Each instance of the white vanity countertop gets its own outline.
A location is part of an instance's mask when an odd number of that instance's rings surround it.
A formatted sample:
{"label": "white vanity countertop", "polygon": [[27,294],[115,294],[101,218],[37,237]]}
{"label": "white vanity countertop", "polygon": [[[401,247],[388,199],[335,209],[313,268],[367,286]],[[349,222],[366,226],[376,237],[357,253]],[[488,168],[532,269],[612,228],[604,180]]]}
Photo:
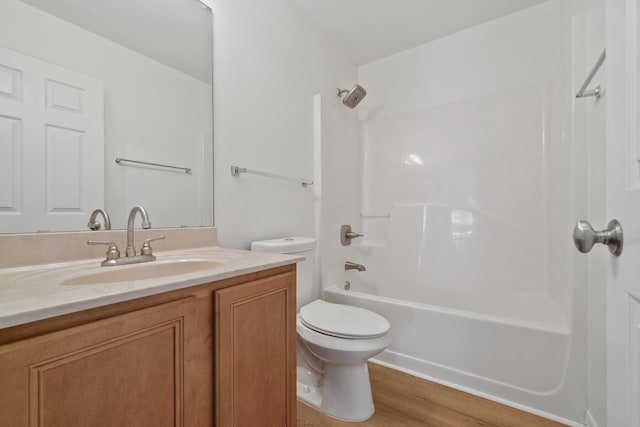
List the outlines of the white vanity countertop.
{"label": "white vanity countertop", "polygon": [[[217,247],[202,248],[157,252],[157,261],[124,266],[108,267],[99,266],[103,259],[95,259],[72,262],[0,269],[0,329],[52,317],[138,298],[194,286],[263,270],[291,264],[304,260],[304,257],[270,253],[225,249]],[[85,277],[99,277],[117,269],[122,271],[139,268],[149,269],[153,266],[164,267],[159,264],[202,262],[203,267],[199,271],[140,280],[125,281],[121,280],[106,283],[78,284]],[[215,262],[210,268],[206,262]]]}

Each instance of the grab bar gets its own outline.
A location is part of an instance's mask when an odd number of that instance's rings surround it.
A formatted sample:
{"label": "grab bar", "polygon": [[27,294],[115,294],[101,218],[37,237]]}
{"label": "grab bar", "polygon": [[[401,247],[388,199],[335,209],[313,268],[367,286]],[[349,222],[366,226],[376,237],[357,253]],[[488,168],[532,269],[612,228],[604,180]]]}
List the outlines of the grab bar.
{"label": "grab bar", "polygon": [[118,157],[114,159],[117,164],[121,164],[122,162],[140,164],[166,168],[175,169],[181,170],[188,174],[191,174],[192,169],[190,168],[181,167],[155,163],[141,161],[128,159]]}
{"label": "grab bar", "polygon": [[313,181],[310,181],[302,179],[289,177],[275,174],[267,172],[259,171],[246,168],[241,168],[237,166],[231,166],[231,176],[238,176],[242,173],[246,173],[256,175],[272,178],[295,182],[300,184],[304,187],[311,185],[313,185]]}
{"label": "grab bar", "polygon": [[580,98],[594,96],[598,99],[602,96],[601,86],[599,84],[596,88],[589,90],[585,90],[591,82],[597,72],[606,59],[606,50],[603,50],[596,63],[586,78],[584,82],[576,94],[576,98]]}

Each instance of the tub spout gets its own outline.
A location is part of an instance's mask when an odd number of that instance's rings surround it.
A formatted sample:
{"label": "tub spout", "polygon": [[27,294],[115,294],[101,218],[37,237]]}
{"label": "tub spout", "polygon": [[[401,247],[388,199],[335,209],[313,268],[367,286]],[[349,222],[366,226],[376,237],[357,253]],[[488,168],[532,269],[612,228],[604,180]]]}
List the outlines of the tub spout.
{"label": "tub spout", "polygon": [[348,261],[344,263],[345,270],[349,270],[366,271],[366,269],[364,265],[355,263]]}

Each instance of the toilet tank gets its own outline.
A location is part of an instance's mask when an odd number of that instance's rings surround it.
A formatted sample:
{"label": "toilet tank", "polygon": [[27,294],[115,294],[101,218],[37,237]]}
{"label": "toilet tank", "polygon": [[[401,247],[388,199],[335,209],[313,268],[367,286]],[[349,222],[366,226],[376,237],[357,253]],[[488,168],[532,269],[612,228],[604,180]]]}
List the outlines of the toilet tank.
{"label": "toilet tank", "polygon": [[313,294],[313,283],[315,260],[315,247],[316,243],[315,239],[307,237],[287,237],[276,239],[252,242],[251,246],[251,250],[256,251],[270,252],[296,255],[305,257],[304,261],[298,262],[296,279],[297,283],[296,293],[297,295],[297,309],[309,303],[314,299]]}

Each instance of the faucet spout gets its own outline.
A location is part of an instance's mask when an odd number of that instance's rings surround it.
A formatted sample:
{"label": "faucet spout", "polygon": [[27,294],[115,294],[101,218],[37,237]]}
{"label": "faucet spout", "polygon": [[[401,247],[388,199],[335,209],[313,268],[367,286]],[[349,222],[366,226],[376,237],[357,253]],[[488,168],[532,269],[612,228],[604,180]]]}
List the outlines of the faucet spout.
{"label": "faucet spout", "polygon": [[128,219],[127,232],[127,241],[126,256],[128,257],[136,255],[136,250],[134,244],[134,224],[137,213],[141,213],[140,214],[142,221],[142,228],[147,229],[151,227],[149,219],[148,214],[144,207],[137,205],[139,206],[134,206],[130,212]]}
{"label": "faucet spout", "polygon": [[364,265],[355,263],[348,261],[344,263],[345,270],[356,270],[362,272],[362,271],[366,271],[366,269]]}
{"label": "faucet spout", "polygon": [[102,209],[97,209],[92,212],[88,224],[88,228],[95,231],[101,229],[101,224],[96,221],[98,214],[102,215],[104,219],[104,230],[111,230],[111,225],[110,218],[106,210]]}

